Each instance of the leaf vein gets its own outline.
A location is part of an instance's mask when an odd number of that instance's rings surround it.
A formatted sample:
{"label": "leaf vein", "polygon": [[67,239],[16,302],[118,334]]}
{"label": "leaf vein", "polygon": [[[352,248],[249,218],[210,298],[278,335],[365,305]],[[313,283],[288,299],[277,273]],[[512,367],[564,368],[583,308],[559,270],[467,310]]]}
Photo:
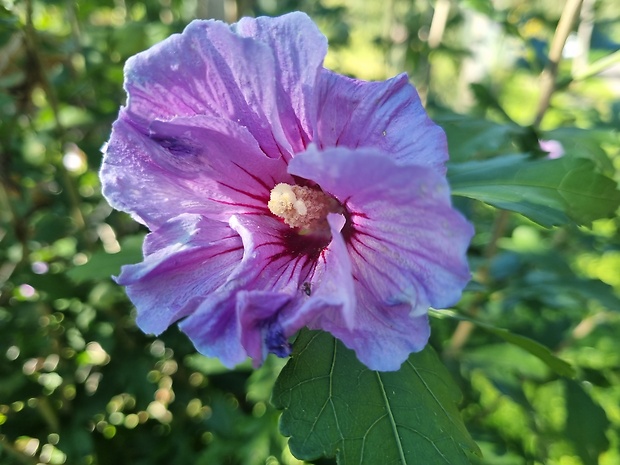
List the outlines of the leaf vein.
{"label": "leaf vein", "polygon": [[392,430],[395,437],[399,455],[402,464],[406,465],[407,463],[402,445],[402,441],[398,433],[398,429],[392,412],[392,408],[384,385],[379,372],[375,372],[377,377],[378,382],[380,387],[381,393],[386,404],[387,410],[387,415],[389,419]]}

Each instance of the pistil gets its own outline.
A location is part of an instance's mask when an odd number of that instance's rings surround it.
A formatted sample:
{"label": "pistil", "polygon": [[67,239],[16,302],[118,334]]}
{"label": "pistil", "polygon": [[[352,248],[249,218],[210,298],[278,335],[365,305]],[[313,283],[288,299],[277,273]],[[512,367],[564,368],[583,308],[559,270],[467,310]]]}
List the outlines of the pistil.
{"label": "pistil", "polygon": [[339,203],[333,198],[317,188],[279,183],[272,189],[268,206],[269,210],[275,215],[283,219],[286,224],[292,228],[298,228],[302,234],[320,230],[324,230],[327,225],[327,214],[339,211],[340,207]]}

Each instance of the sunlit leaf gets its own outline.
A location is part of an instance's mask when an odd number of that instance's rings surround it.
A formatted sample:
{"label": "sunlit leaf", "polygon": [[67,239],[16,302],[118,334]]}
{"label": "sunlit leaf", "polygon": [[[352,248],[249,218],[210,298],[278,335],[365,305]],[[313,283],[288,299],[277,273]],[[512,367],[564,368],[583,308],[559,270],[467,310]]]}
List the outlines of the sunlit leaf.
{"label": "sunlit leaf", "polygon": [[309,460],[325,457],[336,457],[340,465],[442,464],[468,465],[472,456],[480,451],[465,428],[457,408],[461,395],[446,369],[430,347],[410,357],[398,372],[377,372],[369,370],[357,360],[354,353],[326,332],[302,331],[295,343],[294,355],[282,371],[274,389],[273,402],[276,407],[283,410],[280,427],[283,434],[290,437],[289,446],[294,455],[300,459]]}
{"label": "sunlit leaf", "polygon": [[561,127],[548,132],[543,135],[544,139],[555,140],[561,143],[566,154],[591,159],[604,174],[614,174],[614,169],[613,162],[603,148],[605,145],[609,147],[617,147],[620,142],[620,136],[616,130],[604,130],[592,128],[584,129],[572,127]]}
{"label": "sunlit leaf", "polygon": [[[186,366],[201,373],[208,375],[213,375],[230,372],[230,369],[222,364],[217,358],[207,357],[198,353],[197,353],[186,356],[184,362]],[[241,364],[236,367],[237,370],[251,370],[251,364],[248,359],[247,361]]]}
{"label": "sunlit leaf", "polygon": [[453,195],[468,197],[482,201],[496,207],[520,213],[546,227],[565,224],[572,221],[578,224],[589,225],[593,220],[612,216],[620,204],[620,193],[614,181],[596,171],[594,163],[585,159],[568,157],[552,160],[530,160],[526,155],[508,155],[486,160],[465,162],[450,166],[448,175]]}
{"label": "sunlit leaf", "polygon": [[99,280],[108,279],[112,276],[119,274],[121,266],[136,263],[142,260],[142,248],[143,236],[131,236],[122,242],[121,251],[114,254],[109,254],[103,251],[96,252],[86,264],[73,268],[66,273],[69,278],[77,284],[92,280]]}
{"label": "sunlit leaf", "polygon": [[567,362],[554,355],[547,347],[527,337],[512,332],[506,329],[496,327],[492,325],[473,319],[465,317],[449,310],[431,310],[430,315],[440,318],[451,318],[463,321],[468,321],[473,323],[480,328],[505,340],[505,341],[515,345],[525,350],[531,354],[537,357],[556,373],[559,375],[571,378],[575,377],[575,369]]}

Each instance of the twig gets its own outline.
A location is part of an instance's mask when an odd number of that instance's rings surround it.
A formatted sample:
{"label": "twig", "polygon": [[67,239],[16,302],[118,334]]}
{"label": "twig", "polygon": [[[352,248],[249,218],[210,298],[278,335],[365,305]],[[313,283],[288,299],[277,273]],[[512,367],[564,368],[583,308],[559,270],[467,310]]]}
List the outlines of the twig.
{"label": "twig", "polygon": [[593,76],[618,63],[620,63],[620,50],[612,53],[592,63],[580,72],[574,74],[572,80],[575,81],[581,81]]}
{"label": "twig", "polygon": [[549,107],[551,98],[555,88],[559,65],[564,47],[573,25],[578,15],[582,0],[567,0],[556,29],[550,48],[547,65],[541,75],[541,96],[533,126],[538,127]]}
{"label": "twig", "polygon": [[[437,0],[431,21],[427,42],[430,50],[435,50],[442,41],[449,14],[451,4],[449,0]],[[430,58],[430,51],[428,56],[426,56],[423,83],[418,86],[419,95],[423,105],[425,106],[427,102],[430,89],[430,84],[432,69]]]}
{"label": "twig", "polygon": [[449,15],[450,7],[450,0],[437,0],[429,31],[428,40],[428,44],[431,49],[437,48],[441,43]]}
{"label": "twig", "polygon": [[[564,46],[580,7],[582,0],[568,0],[565,6],[554,34],[549,54],[548,65],[541,75],[542,85],[542,91],[534,126],[537,127],[540,123],[549,106],[552,94],[555,90],[555,85],[559,64]],[[497,242],[504,234],[509,216],[509,212],[503,210],[498,213],[495,221],[493,235],[485,250],[484,254],[486,261],[478,270],[478,280],[483,284],[487,284],[489,280],[488,273],[492,257],[497,253]],[[470,337],[475,327],[470,321],[460,321],[445,352],[445,357],[454,357],[458,355]],[[484,294],[480,293],[472,302],[467,313],[475,316],[484,300]]]}
{"label": "twig", "polygon": [[588,56],[590,48],[592,32],[594,25],[594,5],[596,0],[583,0],[581,8],[579,25],[577,31],[577,42],[579,48],[576,55],[573,60],[572,67],[572,72],[573,76],[583,71],[588,65]]}

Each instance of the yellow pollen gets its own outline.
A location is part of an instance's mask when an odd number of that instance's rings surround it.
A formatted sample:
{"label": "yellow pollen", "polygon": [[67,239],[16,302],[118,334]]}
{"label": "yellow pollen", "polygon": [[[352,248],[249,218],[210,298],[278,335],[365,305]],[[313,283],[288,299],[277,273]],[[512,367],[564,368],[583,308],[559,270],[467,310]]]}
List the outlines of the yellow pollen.
{"label": "yellow pollen", "polygon": [[335,212],[338,204],[334,199],[318,189],[314,189],[309,187],[279,183],[271,191],[268,206],[269,210],[275,215],[283,219],[286,224],[293,228],[299,228],[303,230],[312,230],[325,226],[327,214],[331,212]]}

